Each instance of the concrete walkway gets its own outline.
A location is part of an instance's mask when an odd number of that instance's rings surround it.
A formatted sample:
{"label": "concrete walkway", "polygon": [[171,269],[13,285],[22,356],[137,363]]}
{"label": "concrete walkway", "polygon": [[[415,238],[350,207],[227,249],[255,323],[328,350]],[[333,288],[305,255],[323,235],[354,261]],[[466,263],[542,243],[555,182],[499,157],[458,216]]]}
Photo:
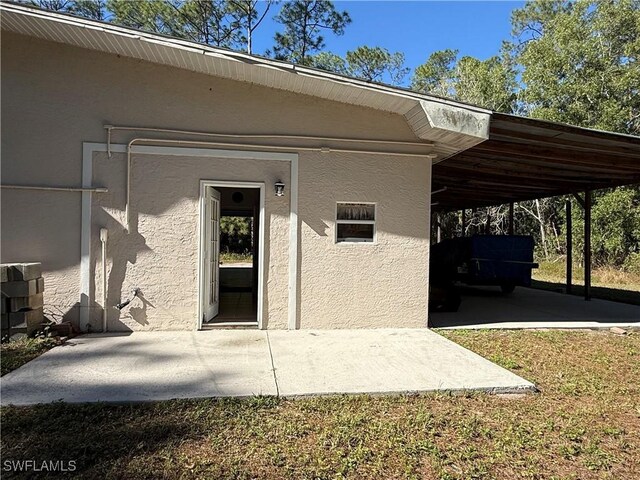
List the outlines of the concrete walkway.
{"label": "concrete walkway", "polygon": [[596,299],[585,301],[583,297],[529,288],[517,288],[511,295],[503,295],[497,287],[469,287],[462,290],[462,301],[458,312],[440,312],[430,314],[430,326],[441,328],[480,329],[487,328],[491,329],[560,328],[597,328],[624,327],[640,327],[640,306]]}
{"label": "concrete walkway", "polygon": [[292,396],[346,393],[367,393],[378,394],[408,392],[475,390],[510,393],[535,390],[533,384],[431,331],[424,329],[386,329],[380,330],[281,331],[217,330],[198,332],[146,332],[117,335],[87,335],[73,339],[1,378],[1,403],[21,405],[58,401],[75,402],[115,402],[159,400],[181,398],[268,395]]}

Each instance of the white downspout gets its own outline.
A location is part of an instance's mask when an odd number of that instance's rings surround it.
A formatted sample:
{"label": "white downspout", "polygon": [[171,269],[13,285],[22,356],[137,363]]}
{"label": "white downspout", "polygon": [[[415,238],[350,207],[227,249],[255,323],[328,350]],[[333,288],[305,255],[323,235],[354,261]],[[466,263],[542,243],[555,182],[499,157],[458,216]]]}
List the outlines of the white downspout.
{"label": "white downspout", "polygon": [[107,316],[108,312],[107,303],[107,248],[108,230],[105,228],[100,228],[100,239],[102,246],[102,301],[103,309],[102,316],[103,332],[106,333],[107,331]]}

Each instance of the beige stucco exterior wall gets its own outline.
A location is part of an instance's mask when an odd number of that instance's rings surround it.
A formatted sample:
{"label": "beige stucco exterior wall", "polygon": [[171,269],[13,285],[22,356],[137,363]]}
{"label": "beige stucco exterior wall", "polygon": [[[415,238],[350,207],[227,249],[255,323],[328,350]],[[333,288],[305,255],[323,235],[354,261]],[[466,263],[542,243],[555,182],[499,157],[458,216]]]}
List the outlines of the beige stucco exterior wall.
{"label": "beige stucco exterior wall", "polygon": [[[95,281],[93,297],[99,301],[102,297],[102,274],[99,231],[102,226],[108,228],[108,305],[114,305],[130,295],[133,288],[140,287],[143,300],[135,302],[121,312],[114,308],[108,309],[109,330],[163,330],[196,328],[198,291],[199,208],[200,180],[235,181],[265,183],[271,192],[273,183],[279,179],[290,185],[289,161],[221,158],[166,155],[133,155],[131,199],[132,227],[130,233],[125,230],[125,197],[126,154],[115,154],[109,159],[106,153],[95,153],[93,157],[94,181],[110,190],[107,194],[95,195],[92,207],[92,277]],[[288,275],[289,198],[266,195],[265,200],[265,327],[270,328],[287,328]],[[101,307],[96,305],[92,308],[91,323],[94,330],[101,330]]]}
{"label": "beige stucco exterior wall", "polygon": [[[81,186],[83,142],[106,142],[104,124],[145,126],[232,133],[266,133],[417,141],[414,134],[401,116],[198,74],[2,32],[2,184]],[[430,172],[427,159],[363,155],[317,154],[301,151],[299,163],[299,248],[298,317],[301,328],[396,326],[418,326],[426,323],[429,196]],[[122,229],[124,173],[121,154],[109,160],[98,154],[94,159],[94,184],[108,186],[110,194],[94,195],[91,258],[93,307],[100,295],[98,227],[110,224],[110,272],[109,303],[128,296],[131,287],[140,286],[149,303],[119,317],[113,308],[108,312],[111,329],[193,329],[195,324],[197,233],[197,199],[200,179],[266,181],[270,228],[266,285],[268,328],[286,328],[288,271],[283,253],[288,247],[288,198],[276,200],[269,188],[278,173],[288,179],[288,162],[230,164],[214,158],[140,158],[134,168],[148,167],[144,177],[134,173],[134,198],[138,197],[138,233],[127,236]],[[78,322],[80,275],[81,194],[71,193],[2,190],[1,261],[42,261],[45,270],[47,314]],[[378,240],[376,245],[334,245],[335,201],[374,201],[379,203]],[[134,133],[118,133],[114,142],[126,143]],[[367,145],[351,144],[349,148],[371,148]]]}
{"label": "beige stucco exterior wall", "polygon": [[[391,156],[335,154],[328,158],[321,154],[305,154],[300,157],[300,181],[304,195],[300,195],[301,243],[301,263],[300,322],[302,328],[350,328],[425,327],[427,319],[430,188],[431,167],[429,162],[419,158]],[[335,243],[336,202],[376,202],[376,243]]]}

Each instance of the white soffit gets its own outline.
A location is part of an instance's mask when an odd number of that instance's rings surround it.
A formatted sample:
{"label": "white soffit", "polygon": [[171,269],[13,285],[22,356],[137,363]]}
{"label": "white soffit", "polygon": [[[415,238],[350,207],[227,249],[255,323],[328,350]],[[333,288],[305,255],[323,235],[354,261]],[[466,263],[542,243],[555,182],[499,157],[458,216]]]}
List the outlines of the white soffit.
{"label": "white soffit", "polygon": [[440,160],[487,139],[491,112],[481,108],[402,89],[364,81],[314,69],[163,36],[34,8],[2,2],[0,6],[2,29],[46,40],[138,59],[201,73],[322,98],[333,101],[372,108],[405,116],[418,138],[436,143],[435,152]]}

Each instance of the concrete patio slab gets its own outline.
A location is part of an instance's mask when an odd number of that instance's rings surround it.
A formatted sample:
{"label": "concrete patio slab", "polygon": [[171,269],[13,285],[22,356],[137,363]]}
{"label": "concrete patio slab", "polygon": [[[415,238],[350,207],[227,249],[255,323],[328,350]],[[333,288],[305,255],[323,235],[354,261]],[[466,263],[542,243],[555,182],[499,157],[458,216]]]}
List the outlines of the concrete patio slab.
{"label": "concrete patio slab", "polygon": [[475,287],[462,289],[462,301],[458,312],[438,312],[430,314],[430,326],[439,328],[462,329],[502,328],[507,329],[540,328],[583,328],[640,327],[640,306],[596,299],[585,301],[582,297],[529,288],[517,288],[511,295],[503,295],[497,287]]}
{"label": "concrete patio slab", "polygon": [[119,402],[160,400],[176,398],[217,397],[264,395],[276,395],[269,349],[264,332],[250,330],[228,335],[222,332],[141,332],[119,335],[87,335],[75,338],[51,350],[0,379],[0,398],[2,404],[33,404],[62,400],[66,402]]}
{"label": "concrete patio slab", "polygon": [[67,402],[114,402],[145,401],[185,398],[266,395],[292,396],[343,393],[372,393],[376,394],[444,390],[480,390],[494,392],[520,392],[535,389],[531,383],[429,330],[388,329],[382,330],[287,331],[219,330],[196,332],[143,332],[120,335],[88,335],[79,337],[51,350],[1,379],[1,403],[20,405],[43,403],[61,400]]}
{"label": "concrete patio slab", "polygon": [[369,393],[374,394],[437,391],[481,390],[496,393],[512,393],[535,389],[533,384],[504,369],[434,332],[424,329],[380,329],[376,330],[339,330],[275,331],[269,332],[279,393],[283,396],[315,395],[345,393]]}

